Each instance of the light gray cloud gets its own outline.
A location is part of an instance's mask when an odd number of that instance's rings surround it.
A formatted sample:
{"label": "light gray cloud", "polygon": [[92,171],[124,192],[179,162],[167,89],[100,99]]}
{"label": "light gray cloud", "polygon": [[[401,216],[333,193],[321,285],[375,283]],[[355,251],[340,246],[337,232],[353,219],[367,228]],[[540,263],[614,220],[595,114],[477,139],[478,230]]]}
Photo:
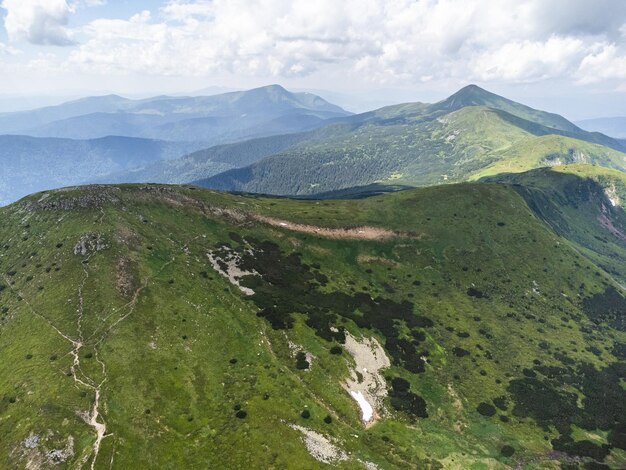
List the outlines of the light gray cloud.
{"label": "light gray cloud", "polygon": [[619,0],[548,0],[550,1],[533,2],[530,11],[536,26],[540,33],[578,36],[583,35],[603,35],[614,40],[620,35],[619,30],[626,22],[626,2]]}
{"label": "light gray cloud", "polygon": [[1,6],[6,12],[4,24],[9,37],[12,41],[21,40],[26,40],[32,44],[41,45],[67,46],[75,44],[69,34],[67,26],[72,9],[65,0],[3,0]]}

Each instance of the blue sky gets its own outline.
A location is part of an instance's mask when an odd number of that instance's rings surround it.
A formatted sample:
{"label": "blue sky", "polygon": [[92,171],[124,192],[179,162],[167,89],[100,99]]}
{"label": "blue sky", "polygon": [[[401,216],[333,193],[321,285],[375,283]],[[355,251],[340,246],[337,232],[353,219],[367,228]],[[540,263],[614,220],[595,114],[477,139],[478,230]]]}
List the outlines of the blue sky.
{"label": "blue sky", "polygon": [[340,0],[57,0],[0,0],[0,95],[64,97],[114,92],[132,96],[162,93],[188,93],[209,87],[246,88],[277,82],[291,89],[328,90],[327,95],[356,110],[399,101],[432,101],[443,97],[470,82],[535,106],[562,113],[573,119],[626,114],[626,0]]}

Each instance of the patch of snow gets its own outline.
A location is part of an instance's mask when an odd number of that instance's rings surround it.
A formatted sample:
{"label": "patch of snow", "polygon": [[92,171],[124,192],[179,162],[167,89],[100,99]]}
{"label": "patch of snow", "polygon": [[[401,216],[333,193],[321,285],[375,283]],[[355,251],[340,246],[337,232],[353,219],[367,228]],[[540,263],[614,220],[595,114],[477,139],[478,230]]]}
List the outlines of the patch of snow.
{"label": "patch of snow", "polygon": [[374,411],[372,407],[368,401],[364,397],[362,392],[358,391],[350,391],[351,396],[356,400],[360,407],[362,411],[362,418],[363,422],[368,423],[372,419]]}
{"label": "patch of snow", "polygon": [[613,207],[617,207],[620,206],[620,202],[621,202],[616,190],[615,185],[611,185],[610,187],[605,188],[604,192]]}

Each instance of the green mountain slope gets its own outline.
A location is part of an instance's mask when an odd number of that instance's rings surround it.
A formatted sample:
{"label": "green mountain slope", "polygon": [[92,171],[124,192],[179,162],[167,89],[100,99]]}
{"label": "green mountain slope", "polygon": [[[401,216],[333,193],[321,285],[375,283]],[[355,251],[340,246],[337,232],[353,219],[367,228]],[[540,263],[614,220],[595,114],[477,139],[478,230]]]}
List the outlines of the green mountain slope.
{"label": "green mountain slope", "polygon": [[187,183],[198,179],[207,178],[231,169],[244,167],[273,154],[278,153],[295,146],[310,136],[306,133],[296,133],[285,135],[248,140],[231,144],[220,145],[201,150],[173,160],[161,161],[128,171],[120,172],[92,182],[120,183],[141,182],[172,183],[177,184]]}
{"label": "green mountain slope", "polygon": [[432,105],[401,105],[365,115],[350,117],[344,122],[311,133],[311,137],[299,145],[244,168],[230,170],[199,182],[203,186],[218,189],[285,195],[308,195],[377,183],[419,186],[463,181],[501,172],[524,171],[538,167],[577,162],[590,163],[621,170],[626,169],[626,156],[620,143],[605,136],[581,131],[572,124],[567,126],[553,115],[532,110],[486,92],[479,94],[472,92],[468,98],[463,90],[446,101]]}
{"label": "green mountain slope", "polygon": [[0,436],[0,467],[13,468],[32,466],[63,468],[329,468],[478,468],[593,468],[626,466],[626,404],[623,381],[626,370],[626,301],[613,279],[538,218],[512,186],[499,184],[460,184],[405,191],[352,201],[301,201],[230,195],[188,187],[142,186],[91,186],[36,194],[0,210]]}
{"label": "green mountain slope", "polygon": [[626,216],[623,208],[626,197],[626,173],[591,165],[576,164],[549,168],[543,168],[520,174],[501,174],[483,179],[491,182],[498,181],[513,185],[514,189],[526,200],[531,209],[555,231],[572,242],[576,248],[617,279],[622,285],[626,285]]}

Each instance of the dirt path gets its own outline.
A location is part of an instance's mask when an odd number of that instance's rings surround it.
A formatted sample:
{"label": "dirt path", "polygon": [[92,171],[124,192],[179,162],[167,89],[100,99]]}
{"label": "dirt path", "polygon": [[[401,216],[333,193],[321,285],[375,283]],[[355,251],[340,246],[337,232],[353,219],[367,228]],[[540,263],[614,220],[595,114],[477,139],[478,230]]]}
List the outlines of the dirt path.
{"label": "dirt path", "polygon": [[333,228],[302,224],[260,215],[252,214],[251,217],[255,220],[270,225],[294,231],[313,234],[324,237],[338,239],[377,240],[382,240],[400,237],[407,238],[413,238],[416,236],[406,232],[394,231],[378,227],[365,226],[355,227]]}
{"label": "dirt path", "polygon": [[[101,388],[107,379],[106,368],[104,363],[98,359],[98,361],[102,368],[103,377],[99,384],[92,378],[85,375],[80,366],[80,350],[84,343],[82,328],[82,321],[84,313],[84,302],[83,291],[86,283],[89,277],[88,263],[83,263],[84,278],[78,288],[77,328],[78,340],[73,342],[73,348],[70,353],[74,359],[71,368],[71,372],[75,382],[91,390],[94,394],[94,401],[90,410],[82,415],[83,421],[93,428],[96,435],[96,439],[92,447],[92,451],[81,459],[80,467],[92,456],[91,469],[94,470],[102,441],[106,435],[106,423],[99,412],[100,402]],[[82,378],[77,377],[79,372]],[[89,256],[85,259],[89,262]]]}

